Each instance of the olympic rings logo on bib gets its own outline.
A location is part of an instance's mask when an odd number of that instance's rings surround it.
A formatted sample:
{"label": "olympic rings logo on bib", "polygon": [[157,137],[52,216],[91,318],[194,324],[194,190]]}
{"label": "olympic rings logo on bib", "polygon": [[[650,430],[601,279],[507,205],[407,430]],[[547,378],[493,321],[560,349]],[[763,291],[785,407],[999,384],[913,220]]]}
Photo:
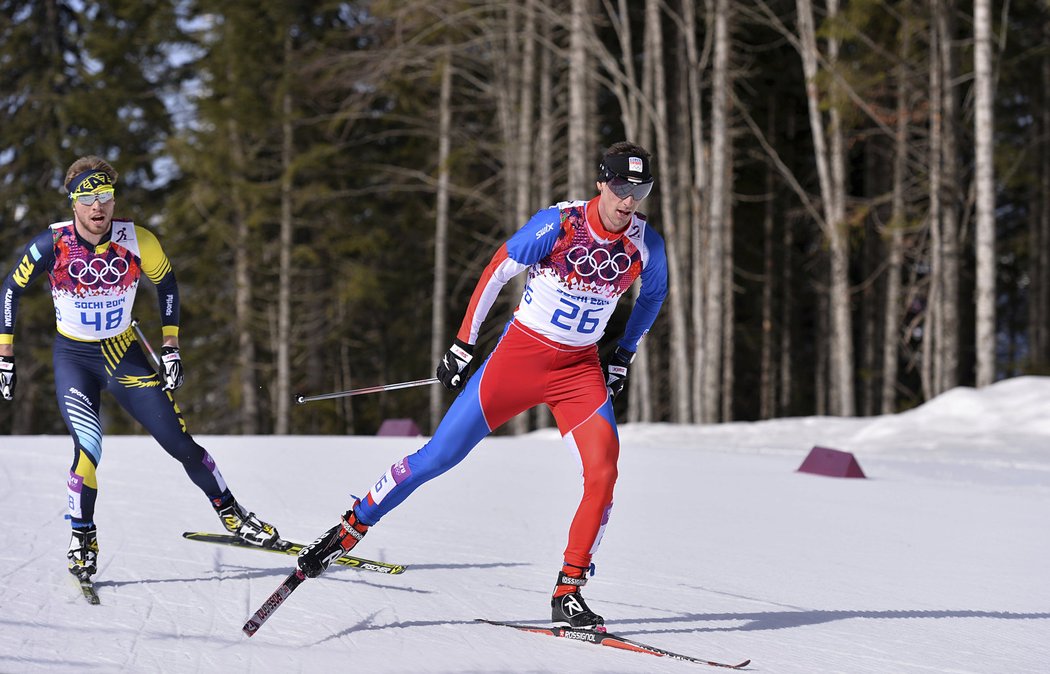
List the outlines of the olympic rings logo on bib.
{"label": "olympic rings logo on bib", "polygon": [[99,258],[94,258],[87,262],[82,259],[76,259],[70,262],[68,268],[69,275],[84,285],[92,286],[99,283],[110,284],[115,284],[126,275],[130,267],[129,263],[123,258],[117,257],[110,260]]}
{"label": "olympic rings logo on bib", "polygon": [[597,274],[600,279],[609,282],[613,281],[630,269],[632,262],[631,257],[623,252],[614,254],[603,248],[598,248],[591,250],[582,245],[578,245],[568,251],[565,259],[572,264],[578,274],[584,277],[590,277]]}

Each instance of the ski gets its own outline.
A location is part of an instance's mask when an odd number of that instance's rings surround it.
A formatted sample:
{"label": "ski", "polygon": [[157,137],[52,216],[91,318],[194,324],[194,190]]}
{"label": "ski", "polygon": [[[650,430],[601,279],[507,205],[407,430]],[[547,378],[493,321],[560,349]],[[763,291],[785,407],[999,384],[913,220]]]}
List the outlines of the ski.
{"label": "ski", "polygon": [[73,574],[70,574],[74,581],[79,587],[86,601],[92,605],[99,605],[101,602],[94,585],[93,581],[89,578],[81,578]]}
{"label": "ski", "polygon": [[717,667],[733,669],[742,669],[751,663],[749,659],[737,664],[732,664],[717,662],[676,653],[607,632],[602,632],[590,629],[556,626],[541,626],[520,624],[476,618],[476,622],[511,628],[522,631],[542,634],[626,650]]}
{"label": "ski", "polygon": [[242,627],[242,631],[249,637],[253,636],[262,625],[306,578],[300,569],[296,569],[281,584]]}
{"label": "ski", "polygon": [[[251,549],[296,556],[304,546],[280,538],[274,547],[268,548],[252,545],[233,535],[201,532],[184,532],[183,537],[191,540]],[[333,564],[391,575],[401,574],[407,569],[406,565],[395,564],[371,560],[348,555],[344,555],[334,560]]]}

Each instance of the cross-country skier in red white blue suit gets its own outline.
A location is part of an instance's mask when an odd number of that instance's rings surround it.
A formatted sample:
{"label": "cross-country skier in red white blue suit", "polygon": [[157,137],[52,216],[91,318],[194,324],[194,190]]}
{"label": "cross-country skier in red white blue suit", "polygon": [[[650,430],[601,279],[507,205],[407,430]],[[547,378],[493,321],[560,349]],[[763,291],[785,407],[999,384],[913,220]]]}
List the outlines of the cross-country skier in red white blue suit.
{"label": "cross-country skier in red white blue suit", "polygon": [[[601,628],[605,620],[587,607],[579,593],[611,513],[619,447],[612,400],[622,389],[639,342],[654,322],[668,288],[663,239],[636,210],[653,186],[649,152],[625,141],[609,147],[603,158],[596,186],[601,194],[589,201],[564,202],[538,212],[496,252],[477,285],[454,343],[436,370],[439,379],[452,391],[464,386],[479,330],[502,287],[514,276],[528,270],[528,279],[521,301],[497,346],[450,408],[427,445],[393,465],[345,515],[342,520],[300,553],[298,566],[308,578],[320,575],[335,558],[351,549],[367,530],[423,483],[447,471],[463,459],[477,443],[510,418],[543,402],[549,406],[565,441],[578,451],[583,477],[583,496],[569,530],[568,542],[552,600],[552,620],[579,627]],[[620,298],[640,276],[642,287],[623,334],[603,371],[596,346]]]}
{"label": "cross-country skier in red white blue suit", "polygon": [[[36,278],[47,274],[54,303],[57,332],[52,346],[58,407],[74,442],[74,456],[67,485],[72,535],[67,555],[69,572],[85,580],[97,571],[98,540],[94,512],[98,488],[96,470],[102,457],[102,426],[99,416],[102,390],[107,390],[153,436],[172,457],[179,461],[194,484],[207,496],[227,529],[247,542],[268,548],[278,540],[277,530],[237,504],[210,454],[193,440],[171,392],[183,385],[183,370],[178,347],[179,293],[173,270],[155,235],[130,221],[114,219],[117,172],[101,157],[87,156],[74,161],[65,175],[73,219],[53,224],[31,241],[16,265],[0,286],[0,399],[13,400],[16,378],[13,341],[19,297]],[[162,322],[162,378],[151,368],[131,326],[131,313],[139,281],[144,276],[157,285]]]}

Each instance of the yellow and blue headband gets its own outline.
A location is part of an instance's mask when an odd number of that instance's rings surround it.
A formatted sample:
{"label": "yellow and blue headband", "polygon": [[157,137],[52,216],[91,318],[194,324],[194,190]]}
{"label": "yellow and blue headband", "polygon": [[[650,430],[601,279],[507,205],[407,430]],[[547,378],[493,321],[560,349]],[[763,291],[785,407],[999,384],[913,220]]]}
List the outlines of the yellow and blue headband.
{"label": "yellow and blue headband", "polygon": [[94,169],[83,172],[75,176],[66,186],[69,193],[69,200],[75,200],[77,196],[91,194],[98,194],[104,192],[113,192],[115,188],[113,181],[107,173],[103,171]]}

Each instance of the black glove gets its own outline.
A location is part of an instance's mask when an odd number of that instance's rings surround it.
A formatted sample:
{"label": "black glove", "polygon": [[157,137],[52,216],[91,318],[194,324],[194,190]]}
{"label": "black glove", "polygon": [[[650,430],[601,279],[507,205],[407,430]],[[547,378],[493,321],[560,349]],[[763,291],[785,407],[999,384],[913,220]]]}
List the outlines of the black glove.
{"label": "black glove", "polygon": [[624,388],[628,374],[629,367],[634,358],[635,354],[618,345],[606,364],[604,370],[606,384],[609,391],[610,397],[614,399]]}
{"label": "black glove", "polygon": [[161,390],[175,390],[182,386],[184,382],[184,377],[179,348],[171,346],[162,346],[161,364],[163,369],[164,386]]}
{"label": "black glove", "polygon": [[436,376],[447,389],[453,391],[462,387],[468,378],[467,370],[473,354],[473,346],[455,338],[453,344],[446,353],[437,367]]}
{"label": "black glove", "polygon": [[14,392],[16,381],[16,373],[15,364],[13,356],[0,356],[0,397],[8,401],[13,400]]}

